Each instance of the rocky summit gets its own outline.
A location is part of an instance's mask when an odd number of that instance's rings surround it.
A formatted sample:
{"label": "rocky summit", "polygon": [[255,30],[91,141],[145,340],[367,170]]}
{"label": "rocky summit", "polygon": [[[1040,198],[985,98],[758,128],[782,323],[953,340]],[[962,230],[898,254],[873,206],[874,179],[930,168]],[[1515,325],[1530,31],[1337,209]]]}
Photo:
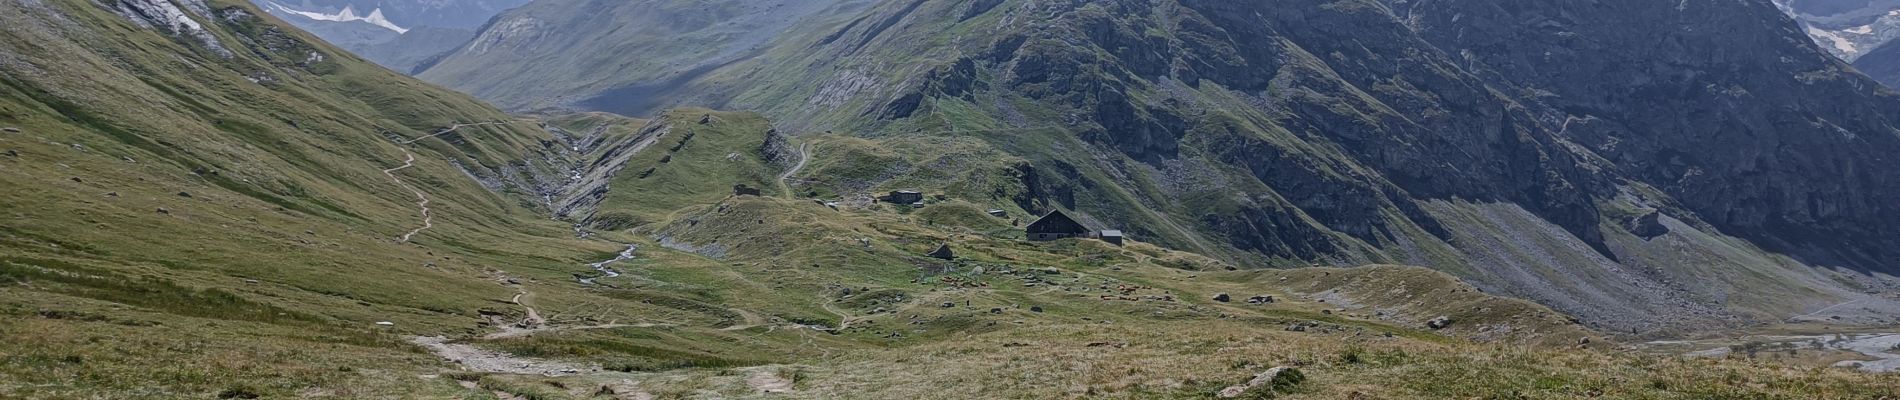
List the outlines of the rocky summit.
{"label": "rocky summit", "polygon": [[0,398],[519,398],[552,399],[771,398],[1694,398],[1885,399],[1900,391],[1893,371],[1900,304],[1900,93],[1888,86],[1887,1],[1047,0],[351,0],[0,0],[0,258]]}

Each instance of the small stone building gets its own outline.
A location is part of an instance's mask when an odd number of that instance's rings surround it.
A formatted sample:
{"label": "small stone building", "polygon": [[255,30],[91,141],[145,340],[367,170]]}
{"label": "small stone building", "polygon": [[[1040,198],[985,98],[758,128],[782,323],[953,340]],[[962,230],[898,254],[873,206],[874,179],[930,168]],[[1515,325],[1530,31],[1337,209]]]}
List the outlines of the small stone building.
{"label": "small stone building", "polygon": [[903,190],[898,191],[893,191],[880,199],[885,202],[899,204],[910,204],[921,203],[924,199],[923,194],[917,191]]}
{"label": "small stone building", "polygon": [[934,250],[926,255],[926,256],[946,260],[952,260],[956,258],[952,250],[946,242]]}
{"label": "small stone building", "polygon": [[1102,230],[1097,236],[1098,239],[1117,246],[1122,246],[1124,237],[1123,233],[1119,230]]}
{"label": "small stone building", "polygon": [[1059,210],[1054,210],[1029,225],[1025,228],[1027,238],[1032,241],[1050,241],[1068,238],[1086,237],[1091,233],[1088,228]]}
{"label": "small stone building", "polygon": [[743,184],[734,185],[733,192],[733,196],[761,196],[762,192],[760,188],[753,188]]}

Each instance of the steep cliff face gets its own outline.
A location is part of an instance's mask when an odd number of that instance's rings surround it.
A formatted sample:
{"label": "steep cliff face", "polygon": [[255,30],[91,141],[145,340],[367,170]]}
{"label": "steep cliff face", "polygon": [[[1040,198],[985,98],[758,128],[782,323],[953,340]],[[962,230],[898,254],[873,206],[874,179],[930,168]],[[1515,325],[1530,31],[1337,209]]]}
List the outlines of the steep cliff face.
{"label": "steep cliff face", "polygon": [[1124,226],[1138,237],[1257,265],[1392,262],[1429,265],[1464,276],[1490,289],[1539,300],[1614,330],[1769,321],[1857,298],[1884,286],[1894,258],[1883,251],[1894,230],[1893,163],[1892,94],[1819,51],[1772,5],[1709,1],[1651,4],[1633,1],[1538,5],[1468,1],[1301,1],[1265,3],[1200,0],[1030,1],[916,0],[873,4],[836,23],[798,23],[746,60],[623,87],[649,108],[698,103],[759,110],[787,131],[851,131],[861,136],[973,137],[1026,161],[1025,200],[997,206],[1077,209],[1084,218]]}
{"label": "steep cliff face", "polygon": [[1880,171],[1900,171],[1900,159],[1891,154],[1900,147],[1900,97],[1800,39],[1801,33],[1769,4],[1757,2],[1688,2],[1673,4],[1637,1],[1612,1],[1586,5],[1557,2],[1511,5],[1466,1],[1423,1],[1401,8],[1417,30],[1447,52],[1460,54],[1501,87],[1515,87],[1520,101],[1549,107],[1548,120],[1564,119],[1559,133],[1617,166],[1618,171],[1661,189],[1724,231],[1817,262],[1894,271],[1900,257],[1893,249],[1900,239],[1900,177]]}

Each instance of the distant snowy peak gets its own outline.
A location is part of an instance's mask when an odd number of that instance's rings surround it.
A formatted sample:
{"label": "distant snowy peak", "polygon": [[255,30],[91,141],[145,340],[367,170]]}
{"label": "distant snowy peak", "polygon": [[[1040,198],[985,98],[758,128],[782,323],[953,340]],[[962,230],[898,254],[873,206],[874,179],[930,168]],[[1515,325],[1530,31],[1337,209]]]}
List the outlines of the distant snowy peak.
{"label": "distant snowy peak", "polygon": [[379,8],[372,10],[367,16],[358,16],[352,6],[346,6],[340,11],[335,14],[319,12],[299,10],[277,2],[268,3],[272,11],[299,16],[320,21],[347,22],[361,21],[400,33],[407,33],[409,29],[399,26],[388,19],[383,15],[383,11]]}
{"label": "distant snowy peak", "polygon": [[1807,34],[1824,49],[1844,60],[1852,62],[1869,52],[1900,37],[1900,0],[1775,0],[1775,4],[1800,23]]}

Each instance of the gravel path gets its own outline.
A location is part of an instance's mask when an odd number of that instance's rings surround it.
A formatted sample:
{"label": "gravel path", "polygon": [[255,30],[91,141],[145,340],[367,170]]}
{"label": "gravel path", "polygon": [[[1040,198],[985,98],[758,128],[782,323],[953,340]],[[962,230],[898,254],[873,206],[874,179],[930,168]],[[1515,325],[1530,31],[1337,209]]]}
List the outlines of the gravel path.
{"label": "gravel path", "polygon": [[448,338],[437,337],[413,337],[410,341],[428,349],[443,358],[460,365],[465,370],[480,372],[561,376],[585,373],[596,373],[601,371],[599,366],[573,364],[513,356],[503,353],[481,349],[471,345],[451,342]]}

